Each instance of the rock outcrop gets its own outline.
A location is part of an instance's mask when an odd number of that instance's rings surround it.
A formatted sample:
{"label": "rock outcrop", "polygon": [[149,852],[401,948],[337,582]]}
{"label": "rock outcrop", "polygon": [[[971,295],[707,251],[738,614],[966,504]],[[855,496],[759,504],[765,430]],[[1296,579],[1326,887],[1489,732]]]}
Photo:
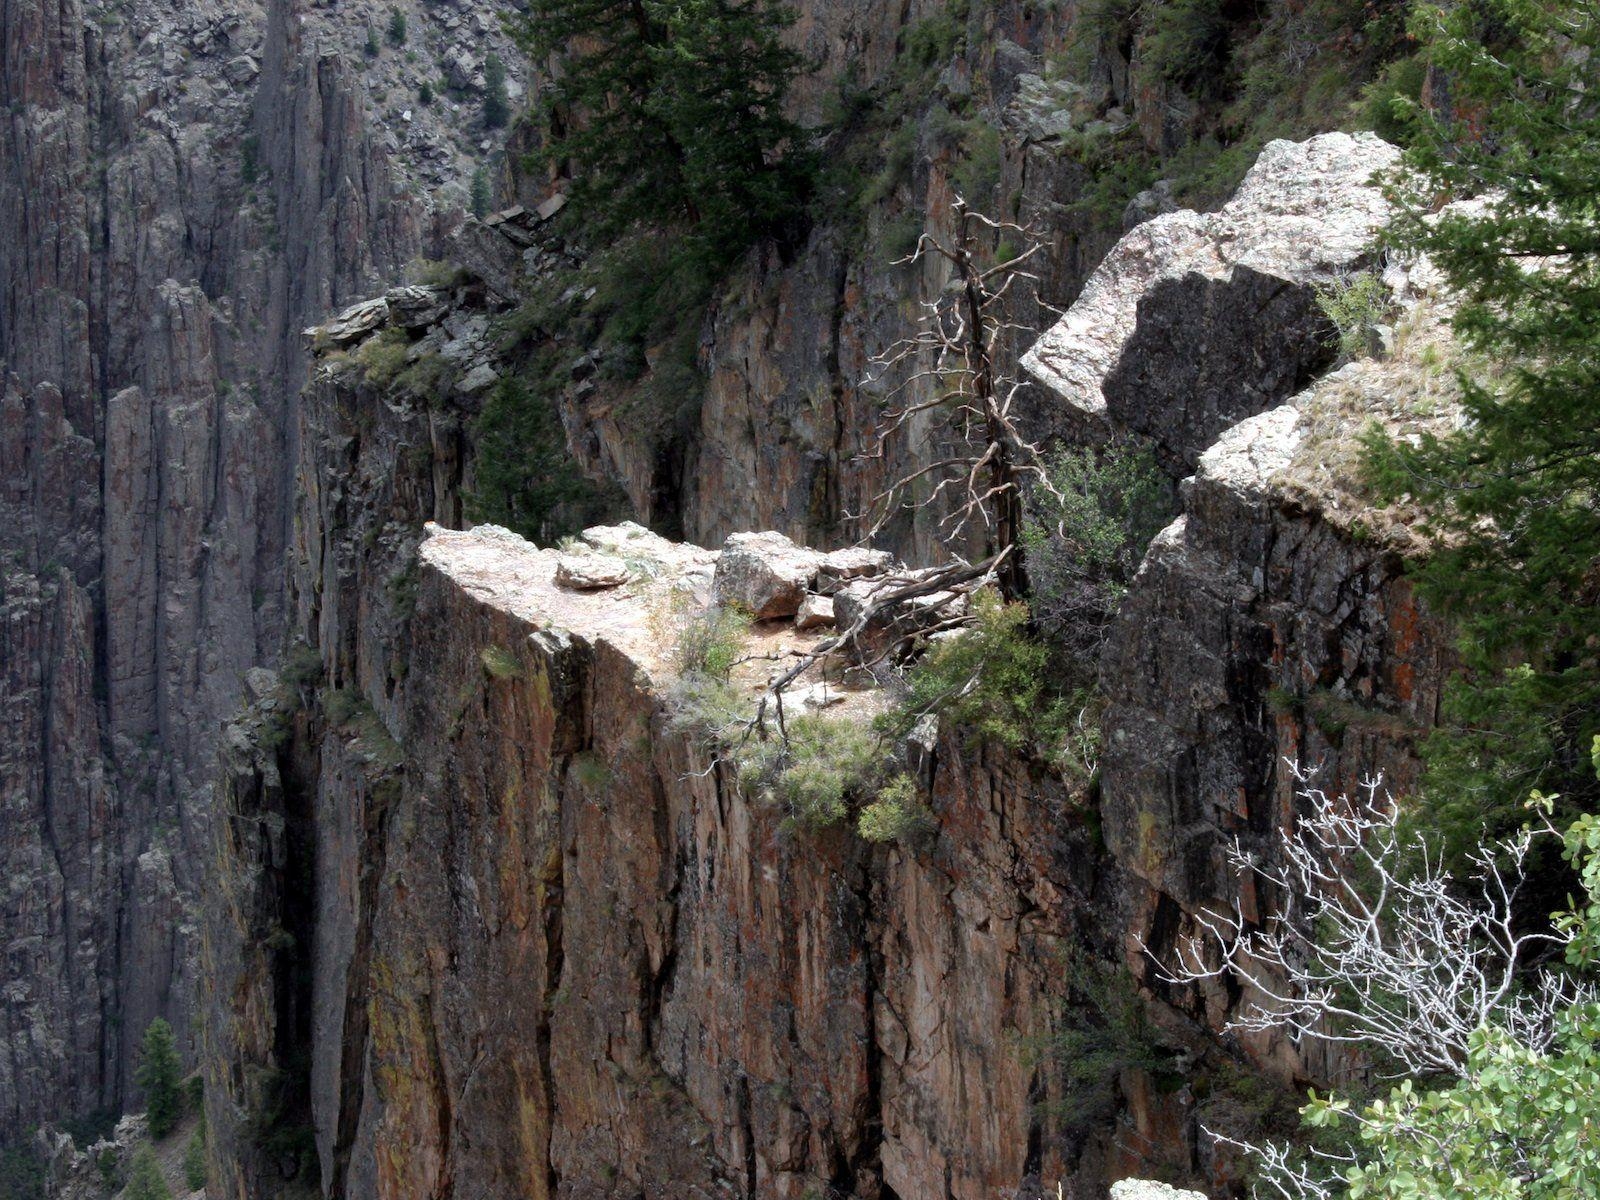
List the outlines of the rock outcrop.
{"label": "rock outcrop", "polygon": [[[1409,592],[1401,532],[1384,527],[1339,465],[1362,421],[1412,409],[1404,360],[1351,363],[1275,403],[1221,323],[1211,333],[1262,408],[1197,446],[1222,412],[1158,427],[1169,464],[1196,463],[1183,514],[1153,545],[1107,644],[1104,768],[1097,793],[1019,756],[965,742],[959,730],[920,729],[904,749],[936,819],[925,840],[875,849],[842,829],[803,834],[750,794],[673,713],[672,614],[718,595],[775,618],[757,625],[744,683],[757,688],[771,656],[829,635],[820,602],[849,623],[887,556],[816,552],[775,533],[732,537],[720,552],[667,541],[636,525],[597,529],[561,549],[541,550],[498,528],[453,532],[474,467],[469,425],[476,394],[445,386],[426,398],[363,371],[358,347],[420,314],[404,334],[413,348],[470,318],[478,299],[389,293],[382,310],[350,309],[303,408],[291,605],[303,647],[226,741],[217,905],[209,915],[208,1107],[226,1195],[269,1196],[313,1170],[330,1196],[554,1196],[1053,1195],[1057,1181],[1097,1197],[1111,1178],[1154,1173],[1229,1186],[1239,1166],[1200,1130],[1258,1119],[1226,1095],[1233,1054],[1290,1082],[1322,1078],[1332,1066],[1265,1037],[1219,1050],[1216,1040],[1239,996],[1168,990],[1148,967],[1209,903],[1270,907],[1220,868],[1227,838],[1264,841],[1294,809],[1286,757],[1321,764],[1336,787],[1377,769],[1408,780],[1416,735],[1434,722],[1446,637]],[[1325,140],[1271,149],[1272,188],[1248,187],[1227,211],[1238,229],[1289,208],[1311,261],[1354,261],[1348,224],[1317,213],[1374,213],[1359,170],[1312,202],[1287,186],[1296,166],[1388,154],[1367,141]],[[1104,1030],[1106,997],[1086,982],[1079,955],[1127,966],[1156,1013],[1155,1038],[1088,1098],[1051,1049],[1066,1030]],[[1115,297],[1131,345],[1181,271],[1156,258]],[[1052,340],[1052,380],[1115,374],[1119,361],[1091,343],[1070,369],[1075,310]],[[1426,272],[1390,274],[1414,335],[1426,326]],[[1326,330],[1309,320],[1279,347],[1283,358],[1320,363]],[[1309,288],[1284,257],[1283,289]]]}
{"label": "rock outcrop", "polygon": [[1317,303],[1316,288],[1369,263],[1374,235],[1386,216],[1386,203],[1371,177],[1396,163],[1399,152],[1373,135],[1328,134],[1300,144],[1280,141],[1268,144],[1231,201],[1217,213],[1169,212],[1145,221],[1123,238],[1090,277],[1075,305],[1024,356],[1023,364],[1091,434],[1131,433],[1150,439],[1177,475],[1187,475],[1216,438],[1245,418],[1290,398],[1332,363],[1331,324]]}
{"label": "rock outcrop", "polygon": [[[1268,147],[1232,202],[1212,217],[1180,212],[1151,220],[1128,235],[1091,280],[1080,301],[1027,357],[1028,368],[1062,401],[1112,434],[1147,438],[1174,469],[1193,464],[1182,515],[1156,538],[1124,600],[1102,664],[1107,707],[1101,805],[1108,850],[1148,890],[1128,931],[1128,964],[1156,995],[1175,1002],[1205,1027],[1220,1029],[1242,998],[1219,988],[1205,995],[1169,992],[1151,963],[1196,931],[1192,916],[1220,903],[1256,917],[1276,904],[1227,867],[1225,847],[1235,837],[1262,854],[1296,812],[1296,764],[1336,792],[1381,776],[1400,795],[1416,780],[1418,736],[1436,725],[1442,685],[1451,668],[1450,633],[1418,603],[1404,561],[1419,549],[1401,523],[1362,500],[1354,466],[1358,435],[1370,420],[1415,426],[1422,411],[1447,420],[1452,390],[1436,382],[1419,349],[1409,361],[1353,363],[1312,383],[1305,376],[1329,357],[1329,331],[1318,318],[1289,320],[1283,304],[1308,315],[1316,282],[1361,263],[1384,202],[1370,175],[1393,161],[1394,149],[1370,136],[1331,135]],[[1426,263],[1389,269],[1383,278],[1416,346],[1439,338],[1437,285]],[[1257,1062],[1299,1082],[1327,1077],[1333,1065],[1264,1035],[1245,1047]]]}

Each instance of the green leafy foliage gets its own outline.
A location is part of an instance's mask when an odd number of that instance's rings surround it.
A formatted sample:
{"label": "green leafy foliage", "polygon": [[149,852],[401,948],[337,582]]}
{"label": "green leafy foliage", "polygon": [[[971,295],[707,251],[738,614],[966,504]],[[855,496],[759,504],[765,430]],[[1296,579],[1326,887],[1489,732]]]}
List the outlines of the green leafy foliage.
{"label": "green leafy foliage", "polygon": [[1067,448],[1056,453],[1047,462],[1048,485],[1033,489],[1024,536],[1031,590],[1030,602],[1039,625],[1073,657],[1093,659],[1126,588],[1152,539],[1170,519],[1174,507],[1170,484],[1147,449],[1115,444],[1104,448]]}
{"label": "green leafy foliage", "polygon": [[157,1139],[165,1137],[172,1129],[182,1114],[183,1103],[181,1063],[177,1053],[173,1031],[166,1020],[157,1017],[146,1029],[142,1041],[139,1065],[134,1080],[144,1093],[147,1115],[151,1136]]}
{"label": "green leafy foliage", "polygon": [[480,219],[488,214],[492,206],[492,193],[486,169],[480,165],[474,169],[470,182],[469,207],[472,214]]}
{"label": "green leafy foliage", "polygon": [[1038,1048],[1062,1073],[1061,1099],[1050,1106],[1051,1114],[1073,1131],[1086,1131],[1115,1112],[1119,1096],[1118,1079],[1125,1070],[1141,1070],[1161,1079],[1174,1073],[1173,1052],[1162,1044],[1135,983],[1125,968],[1104,965],[1078,950],[1065,963],[1071,999],[1057,1032]]}
{"label": "green leafy foliage", "polygon": [[929,832],[935,827],[935,816],[921,798],[918,787],[910,775],[902,773],[890,780],[860,812],[857,819],[857,833],[868,842],[883,843],[908,840]]}
{"label": "green leafy foliage", "polygon": [[[1600,1138],[1594,1125],[1593,1098],[1600,1094],[1600,1005],[1581,999],[1556,1015],[1554,1041],[1548,1050],[1536,1050],[1504,1029],[1486,1025],[1472,1036],[1467,1061],[1458,1079],[1432,1088],[1406,1078],[1382,1097],[1361,1105],[1344,1095],[1313,1095],[1302,1113],[1311,1129],[1354,1133],[1353,1163],[1344,1173],[1340,1195],[1348,1200],[1453,1200],[1466,1196],[1510,1200],[1573,1200],[1600,1195]],[[1571,825],[1564,838],[1566,852],[1584,884],[1585,901],[1555,919],[1575,935],[1568,947],[1568,961],[1575,969],[1593,974],[1600,936],[1600,824],[1590,815]]]}
{"label": "green leafy foliage", "polygon": [[17,1144],[0,1147],[0,1200],[46,1200],[46,1187],[47,1177],[46,1164],[34,1148],[30,1136],[24,1136]]}
{"label": "green leafy foliage", "polygon": [[484,94],[482,115],[485,128],[492,129],[503,127],[508,121],[510,114],[506,69],[502,59],[491,53],[484,62]]}
{"label": "green leafy foliage", "polygon": [[1065,689],[1051,645],[1031,633],[1027,604],[1004,604],[994,592],[984,591],[975,596],[972,625],[958,636],[935,644],[906,674],[907,692],[904,702],[882,718],[879,726],[892,736],[903,737],[927,713],[1010,749],[1038,754],[1063,767],[1091,770],[1098,737],[1080,722],[1095,705],[1087,689]]}
{"label": "green leafy foliage", "polygon": [[567,68],[543,90],[542,109],[546,138],[539,155],[547,167],[572,169],[574,193],[589,229],[604,239],[639,223],[684,228],[714,261],[725,262],[760,236],[780,230],[800,213],[810,185],[811,161],[804,133],[783,113],[786,91],[803,66],[800,56],[784,44],[781,33],[794,21],[794,12],[769,0],[538,0],[513,29],[534,61],[563,55]]}
{"label": "green leafy foliage", "polygon": [[172,1200],[172,1193],[163,1175],[158,1161],[150,1145],[142,1144],[134,1154],[122,1200]]}
{"label": "green leafy foliage", "polygon": [[[1371,477],[1383,499],[1409,498],[1427,513],[1422,530],[1435,536],[1434,550],[1417,572],[1423,598],[1454,620],[1467,669],[1447,694],[1446,727],[1428,744],[1429,796],[1451,797],[1501,828],[1515,821],[1521,797],[1534,788],[1561,793],[1571,808],[1593,808],[1600,794],[1584,765],[1589,740],[1600,727],[1600,620],[1594,563],[1600,562],[1600,428],[1593,399],[1600,393],[1600,224],[1600,111],[1585,100],[1600,83],[1600,25],[1591,9],[1534,0],[1486,0],[1468,6],[1419,5],[1412,24],[1428,61],[1451,81],[1451,108],[1442,114],[1401,105],[1417,134],[1388,190],[1400,209],[1389,240],[1404,252],[1428,254],[1462,301],[1453,323],[1468,353],[1459,380],[1467,419],[1455,429],[1398,440],[1374,433],[1368,444]],[[1438,209],[1440,199],[1479,197],[1478,207]]]}
{"label": "green leafy foliage", "polygon": [[678,619],[674,647],[674,658],[681,673],[699,675],[726,683],[733,668],[744,655],[744,640],[750,625],[749,615],[732,607],[712,607],[694,611],[684,610]]}
{"label": "green leafy foliage", "polygon": [[1341,362],[1348,362],[1365,356],[1370,346],[1374,332],[1388,315],[1391,308],[1391,298],[1377,271],[1367,270],[1349,273],[1317,287],[1316,293],[1319,306],[1335,327],[1335,339]]}
{"label": "green leafy foliage", "polygon": [[814,829],[842,822],[849,814],[851,800],[869,794],[886,772],[888,758],[884,741],[870,726],[854,718],[810,714],[791,717],[786,724],[787,739],[774,738],[746,743],[738,757],[741,782],[768,800],[783,805],[795,826]]}

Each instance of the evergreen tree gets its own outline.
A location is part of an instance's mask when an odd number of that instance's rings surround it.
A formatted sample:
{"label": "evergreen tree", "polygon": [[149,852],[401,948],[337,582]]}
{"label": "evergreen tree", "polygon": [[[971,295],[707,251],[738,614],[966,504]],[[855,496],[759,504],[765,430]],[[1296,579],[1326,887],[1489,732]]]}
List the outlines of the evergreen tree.
{"label": "evergreen tree", "polygon": [[200,1120],[185,1150],[183,1161],[185,1181],[191,1190],[198,1190],[206,1186],[207,1178],[206,1148],[207,1136],[207,1128],[203,1109]]}
{"label": "evergreen tree", "polygon": [[387,33],[389,42],[398,47],[404,45],[407,39],[407,21],[404,11],[394,7],[391,12]]}
{"label": "evergreen tree", "polygon": [[483,120],[486,128],[498,128],[504,126],[509,118],[510,110],[506,82],[506,71],[503,63],[496,55],[487,56],[484,67],[485,88],[483,107]]}
{"label": "evergreen tree", "polygon": [[153,1150],[147,1143],[139,1147],[133,1159],[127,1184],[123,1194],[124,1200],[173,1200],[172,1193],[163,1176]]}
{"label": "evergreen tree", "polygon": [[[1469,4],[1421,7],[1413,26],[1450,98],[1442,111],[1410,111],[1418,136],[1390,190],[1401,211],[1391,236],[1403,250],[1427,252],[1462,299],[1454,329],[1471,356],[1460,378],[1468,421],[1452,433],[1425,436],[1416,444],[1373,437],[1370,446],[1376,479],[1391,499],[1408,493],[1424,507],[1438,547],[1419,571],[1423,595],[1457,621],[1468,672],[1455,686],[1447,704],[1448,728],[1429,745],[1434,796],[1456,798],[1462,825],[1488,813],[1502,824],[1530,789],[1560,790],[1570,802],[1594,799],[1595,780],[1583,770],[1584,751],[1600,723],[1600,216],[1600,29],[1594,5],[1540,0],[1476,0]],[[1438,212],[1442,201],[1478,197],[1479,206]]]}
{"label": "evergreen tree", "polygon": [[472,214],[480,219],[489,213],[492,203],[492,195],[487,173],[484,167],[480,166],[475,169],[471,179],[469,203]]}
{"label": "evergreen tree", "polygon": [[545,164],[572,173],[575,194],[602,234],[618,232],[637,222],[688,226],[714,254],[731,254],[792,218],[810,183],[810,159],[802,131],[782,113],[785,93],[802,68],[801,57],[782,43],[781,34],[794,20],[793,12],[772,0],[536,0],[517,34],[536,63],[562,58],[562,71],[544,82],[541,98],[546,125]]}
{"label": "evergreen tree", "polygon": [[177,1122],[182,1112],[181,1065],[176,1049],[173,1032],[168,1022],[158,1017],[147,1027],[143,1037],[139,1065],[134,1079],[144,1093],[151,1136],[158,1139],[166,1136]]}

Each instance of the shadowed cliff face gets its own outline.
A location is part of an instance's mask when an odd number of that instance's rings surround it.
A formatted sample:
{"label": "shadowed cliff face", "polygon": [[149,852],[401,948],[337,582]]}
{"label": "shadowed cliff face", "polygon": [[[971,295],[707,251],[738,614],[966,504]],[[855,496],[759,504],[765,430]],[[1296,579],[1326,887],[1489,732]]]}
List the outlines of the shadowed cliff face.
{"label": "shadowed cliff face", "polygon": [[[276,658],[283,640],[283,572],[298,390],[305,373],[300,329],[394,273],[421,250],[428,214],[416,190],[470,172],[468,122],[447,109],[400,118],[434,50],[471,33],[481,63],[487,3],[429,17],[427,5],[405,4],[422,64],[410,68],[397,48],[360,70],[369,14],[284,0],[241,5],[5,0],[0,9],[0,453],[0,600],[7,615],[0,651],[0,797],[1,930],[16,947],[0,1016],[0,1131],[126,1101],[132,1048],[149,1019],[165,1014],[187,1044],[197,948],[194,901],[207,852],[217,729],[242,700],[245,670]],[[396,87],[387,104],[376,101],[380,81]]]}

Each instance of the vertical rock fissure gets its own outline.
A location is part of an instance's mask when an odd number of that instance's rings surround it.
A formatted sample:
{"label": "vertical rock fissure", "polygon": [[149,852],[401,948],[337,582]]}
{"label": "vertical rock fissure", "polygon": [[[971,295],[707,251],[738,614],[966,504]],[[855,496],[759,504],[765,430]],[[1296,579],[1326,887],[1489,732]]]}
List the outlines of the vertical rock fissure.
{"label": "vertical rock fissure", "polygon": [[556,1124],[558,1090],[552,1067],[553,1012],[562,986],[565,965],[564,934],[564,892],[566,871],[563,831],[559,807],[554,833],[557,842],[548,856],[541,881],[544,894],[540,910],[545,946],[544,985],[535,1032],[535,1045],[546,1113],[544,1154],[548,1197],[559,1195],[561,1174],[551,1148],[552,1133]]}

